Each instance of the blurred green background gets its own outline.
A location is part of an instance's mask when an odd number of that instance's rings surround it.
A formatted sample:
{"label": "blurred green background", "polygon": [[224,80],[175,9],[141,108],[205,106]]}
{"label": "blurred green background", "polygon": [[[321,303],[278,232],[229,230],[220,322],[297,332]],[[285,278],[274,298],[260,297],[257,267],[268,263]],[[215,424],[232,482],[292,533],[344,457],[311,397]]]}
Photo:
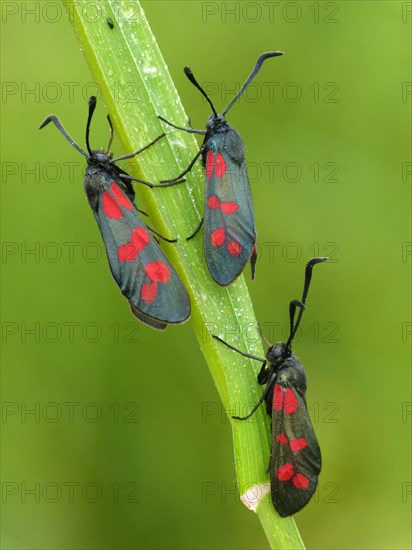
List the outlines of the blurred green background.
{"label": "blurred green background", "polygon": [[[207,84],[218,111],[226,105],[263,50],[285,50],[285,57],[266,63],[252,87],[227,116],[245,140],[261,250],[256,281],[249,286],[257,316],[272,340],[283,340],[289,300],[300,294],[305,262],[315,254],[330,255],[333,261],[316,269],[308,310],[295,349],[305,366],[309,380],[308,401],[325,462],[316,498],[295,518],[307,548],[409,548],[411,488],[410,457],[411,400],[410,391],[410,260],[410,90],[410,2],[146,2],[142,3],[194,127],[204,126],[210,110],[183,75],[182,66],[190,65],[200,81]],[[160,334],[134,322],[109,273],[98,232],[82,188],[84,161],[56,132],[38,133],[37,126],[47,114],[57,113],[73,137],[83,146],[87,97],[97,90],[60,2],[3,2],[2,7],[2,106],[1,129],[2,187],[2,548],[86,549],[259,549],[268,547],[258,519],[241,504],[236,490],[230,427],[189,323]],[[98,146],[107,144],[106,111],[101,103],[93,132]],[[104,2],[89,2],[101,15],[96,24],[105,24]]]}

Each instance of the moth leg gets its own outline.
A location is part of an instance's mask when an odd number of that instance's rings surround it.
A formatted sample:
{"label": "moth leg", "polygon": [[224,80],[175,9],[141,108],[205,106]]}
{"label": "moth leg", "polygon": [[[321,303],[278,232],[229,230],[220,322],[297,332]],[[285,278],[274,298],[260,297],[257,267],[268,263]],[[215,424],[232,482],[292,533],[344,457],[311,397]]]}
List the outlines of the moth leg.
{"label": "moth leg", "polygon": [[[127,159],[132,158],[138,155],[149,148],[166,135],[167,134],[163,133],[157,137],[148,144],[143,147],[135,152],[115,158],[110,160],[110,163],[115,163],[118,161]],[[109,143],[109,148],[111,143],[112,139],[111,137],[111,141]],[[108,116],[109,121],[110,123],[110,119]]]}
{"label": "moth leg", "polygon": [[[259,400],[257,404],[254,406],[249,414],[243,417],[233,416],[232,419],[243,420],[241,421],[246,420],[250,418],[262,404],[262,403],[266,401],[266,399],[273,389],[272,387],[273,385],[272,381],[273,382],[274,381],[276,377],[276,373],[273,373],[273,374]],[[262,366],[262,370],[266,365],[266,364]]]}
{"label": "moth leg", "polygon": [[262,358],[259,357],[242,351],[229,344],[219,337],[215,335],[212,335],[213,338],[219,341],[225,345],[229,348],[245,357],[253,359],[259,361],[263,364],[262,369],[266,366],[266,359]]}
{"label": "moth leg", "polygon": [[164,183],[154,184],[145,180],[144,180],[130,176],[127,174],[120,174],[119,176],[122,180],[135,181],[143,184],[153,189],[155,188],[162,187],[168,187],[182,183],[183,183],[187,180],[184,179],[179,176],[176,178],[172,180],[162,180],[162,182],[166,182],[168,183]]}
{"label": "moth leg", "polygon": [[167,124],[172,127],[179,130],[184,131],[188,133],[194,133],[203,135],[207,134],[205,130],[198,130],[193,128],[191,124],[190,119],[188,119],[189,127],[190,128],[181,127],[174,124],[169,121],[161,116],[158,116],[159,119]]}
{"label": "moth leg", "polygon": [[205,148],[203,145],[199,150],[198,152],[189,164],[187,168],[177,176],[175,178],[166,180],[161,180],[161,183],[169,184],[173,184],[177,182],[177,180],[179,180],[192,169],[195,163]]}
{"label": "moth leg", "polygon": [[204,221],[204,218],[203,215],[198,226],[195,230],[190,236],[186,238],[187,241],[190,240],[197,235],[202,226]]}
{"label": "moth leg", "polygon": [[[253,359],[261,362],[262,366],[260,372],[258,376],[260,377],[262,373],[264,373],[267,364],[266,359],[244,352],[232,346],[219,337],[214,335],[211,336],[216,339],[220,341],[230,349],[240,354],[245,357]],[[244,417],[232,416],[233,419],[241,420],[245,420],[249,419],[266,399],[269,394],[271,390],[271,380],[270,380],[260,398],[259,402],[255,405],[250,413]],[[274,374],[273,379],[275,378],[276,374]]]}
{"label": "moth leg", "polygon": [[147,229],[154,234],[163,240],[170,243],[174,243],[178,242],[178,239],[169,239],[165,237],[161,234],[146,224]]}
{"label": "moth leg", "polygon": [[149,215],[146,211],[142,210],[141,209],[136,207],[136,209],[138,213],[143,215],[147,217],[149,217]]}

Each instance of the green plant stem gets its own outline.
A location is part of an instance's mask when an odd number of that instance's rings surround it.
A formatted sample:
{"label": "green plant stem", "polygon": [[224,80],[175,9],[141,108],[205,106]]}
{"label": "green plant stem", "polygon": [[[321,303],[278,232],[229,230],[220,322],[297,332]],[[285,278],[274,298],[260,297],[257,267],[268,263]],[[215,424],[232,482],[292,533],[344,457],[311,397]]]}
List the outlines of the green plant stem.
{"label": "green plant stem", "polygon": [[[126,154],[135,151],[166,130],[167,137],[132,161],[132,175],[154,182],[177,175],[186,167],[200,148],[193,135],[163,127],[156,115],[161,115],[182,126],[187,118],[162,56],[139,3],[119,2],[115,0],[100,0],[99,5],[100,20],[89,16],[87,0],[65,1],[64,4],[112,120],[116,134]],[[202,169],[197,162],[184,184],[169,188],[151,190],[137,184],[150,216],[150,224],[166,236],[180,238],[177,244],[162,243],[163,248],[180,274],[190,294],[192,305],[192,324],[219,393],[229,415],[246,413],[245,404],[257,403],[261,391],[256,382],[256,373],[259,366],[231,351],[210,337],[214,333],[221,334],[225,339],[224,328],[230,329],[230,342],[240,349],[260,356],[264,354],[256,330],[256,321],[247,288],[242,276],[228,288],[219,287],[209,276],[203,257],[202,234],[187,243],[185,239],[198,225],[202,212]],[[250,487],[268,482],[267,467],[270,450],[270,436],[268,419],[262,407],[250,422],[232,422],[237,478],[241,495]],[[256,511],[272,548],[295,549],[304,547],[292,518],[282,519],[275,513],[268,494],[261,499]],[[106,20],[108,16],[114,21],[114,28],[110,29]]]}

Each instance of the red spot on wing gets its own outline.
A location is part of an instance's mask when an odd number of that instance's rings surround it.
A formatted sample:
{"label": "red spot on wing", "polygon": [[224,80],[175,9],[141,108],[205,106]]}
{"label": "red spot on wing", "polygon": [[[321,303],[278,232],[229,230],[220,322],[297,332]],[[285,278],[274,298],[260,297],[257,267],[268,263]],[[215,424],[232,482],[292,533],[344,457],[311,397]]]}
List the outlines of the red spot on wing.
{"label": "red spot on wing", "polygon": [[157,293],[157,283],[145,283],[142,287],[140,295],[142,300],[148,303],[153,303],[156,297]]}
{"label": "red spot on wing", "polygon": [[218,209],[220,204],[220,203],[219,199],[215,196],[209,196],[207,202],[207,206],[213,209]]}
{"label": "red spot on wing", "polygon": [[106,216],[111,219],[119,219],[122,217],[122,213],[121,209],[115,199],[111,196],[109,192],[105,191],[102,196],[102,203],[103,211]]}
{"label": "red spot on wing", "polygon": [[224,214],[232,214],[238,210],[238,204],[234,202],[222,202],[220,206],[221,210]]}
{"label": "red spot on wing", "polygon": [[286,388],[285,399],[284,410],[286,414],[293,414],[298,408],[298,402],[295,394],[291,388]]}
{"label": "red spot on wing", "polygon": [[137,256],[150,241],[150,237],[146,230],[139,226],[132,230],[131,237],[131,241],[123,245],[119,245],[117,252],[119,260],[124,262],[129,261],[133,261]]}
{"label": "red spot on wing", "polygon": [[301,450],[307,447],[308,443],[306,439],[304,438],[295,438],[289,441],[289,443],[291,450],[296,452]]}
{"label": "red spot on wing", "polygon": [[207,154],[206,163],[206,178],[209,179],[212,177],[214,170],[215,165],[215,161],[213,152],[210,149]]}
{"label": "red spot on wing", "polygon": [[285,435],[285,434],[282,433],[276,436],[276,441],[280,443],[281,444],[286,444],[288,443],[288,439]]}
{"label": "red spot on wing", "polygon": [[211,242],[212,246],[217,247],[221,246],[224,244],[226,236],[225,229],[223,228],[218,228],[211,233]]}
{"label": "red spot on wing", "polygon": [[118,249],[117,250],[118,259],[123,262],[132,261],[136,259],[138,253],[137,248],[135,243],[131,242],[128,243],[123,245],[119,245]]}
{"label": "red spot on wing", "polygon": [[134,229],[133,229],[131,237],[132,237],[132,241],[138,246],[140,252],[146,245],[148,245],[150,241],[150,236],[144,228],[140,226],[139,226]]}
{"label": "red spot on wing", "polygon": [[309,479],[305,476],[302,474],[297,473],[293,478],[293,483],[296,488],[306,490],[308,487],[309,483]]}
{"label": "red spot on wing", "polygon": [[276,473],[277,477],[280,481],[287,481],[291,479],[294,475],[294,467],[292,464],[288,463],[278,468],[278,469]]}
{"label": "red spot on wing", "polygon": [[167,265],[163,262],[159,261],[155,261],[150,263],[145,266],[145,270],[146,274],[152,282],[157,283],[166,283],[170,278],[171,274],[169,269]]}
{"label": "red spot on wing", "polygon": [[228,244],[227,248],[230,254],[235,257],[240,255],[243,249],[241,245],[237,242],[236,241],[232,241]]}
{"label": "red spot on wing", "polygon": [[227,214],[232,214],[238,210],[239,208],[238,204],[235,202],[223,202],[221,203],[217,196],[212,195],[208,197],[207,201],[207,205],[209,208],[216,209],[221,209],[222,213]]}
{"label": "red spot on wing", "polygon": [[133,206],[129,200],[120,188],[114,181],[111,186],[111,191],[120,205],[124,207],[129,210],[132,210]]}
{"label": "red spot on wing", "polygon": [[224,158],[220,152],[218,152],[216,156],[216,161],[215,165],[216,175],[218,178],[223,177],[226,172],[226,163]]}
{"label": "red spot on wing", "polygon": [[282,409],[283,403],[283,391],[282,387],[278,384],[276,384],[274,389],[273,408],[274,411],[279,411]]}

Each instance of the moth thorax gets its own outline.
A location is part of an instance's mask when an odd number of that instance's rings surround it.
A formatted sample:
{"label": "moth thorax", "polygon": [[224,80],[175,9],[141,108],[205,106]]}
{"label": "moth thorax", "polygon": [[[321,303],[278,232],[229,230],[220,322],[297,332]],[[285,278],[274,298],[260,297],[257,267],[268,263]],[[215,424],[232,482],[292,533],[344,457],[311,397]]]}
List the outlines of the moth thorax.
{"label": "moth thorax", "polygon": [[103,149],[91,152],[93,153],[93,160],[101,163],[105,163],[109,162],[112,158],[112,154],[103,150]]}
{"label": "moth thorax", "polygon": [[292,354],[292,355],[285,360],[282,365],[279,371],[277,379],[282,382],[291,384],[302,391],[304,394],[306,391],[306,375],[302,365],[300,363],[296,356]]}

